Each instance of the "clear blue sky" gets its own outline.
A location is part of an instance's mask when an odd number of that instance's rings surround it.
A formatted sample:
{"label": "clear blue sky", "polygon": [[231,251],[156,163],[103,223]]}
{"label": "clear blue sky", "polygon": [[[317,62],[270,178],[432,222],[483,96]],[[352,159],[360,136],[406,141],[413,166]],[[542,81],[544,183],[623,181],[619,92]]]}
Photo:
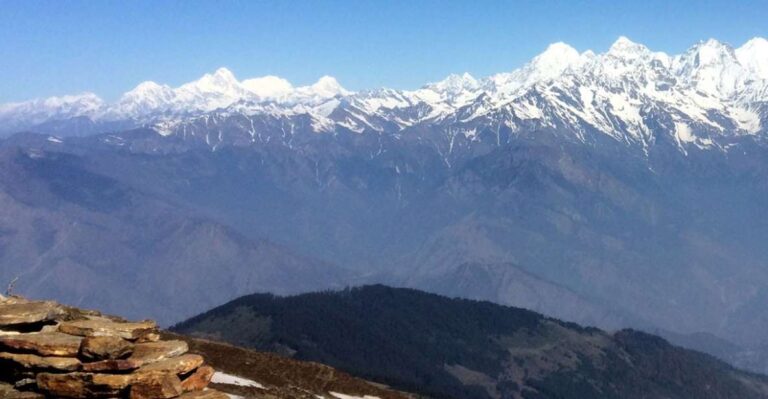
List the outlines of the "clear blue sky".
{"label": "clear blue sky", "polygon": [[268,74],[283,76],[298,85],[311,83],[323,74],[334,75],[348,89],[380,87],[414,88],[452,73],[469,72],[477,77],[514,69],[544,49],[550,42],[565,41],[580,50],[604,51],[620,34],[670,54],[683,51],[695,42],[713,37],[738,46],[753,36],[768,36],[768,1],[649,0],[645,1],[493,1],[409,0],[301,1],[66,1],[0,0],[0,103],[37,97],[92,91],[110,101],[145,79],[178,86],[220,66],[229,67],[240,79]]}

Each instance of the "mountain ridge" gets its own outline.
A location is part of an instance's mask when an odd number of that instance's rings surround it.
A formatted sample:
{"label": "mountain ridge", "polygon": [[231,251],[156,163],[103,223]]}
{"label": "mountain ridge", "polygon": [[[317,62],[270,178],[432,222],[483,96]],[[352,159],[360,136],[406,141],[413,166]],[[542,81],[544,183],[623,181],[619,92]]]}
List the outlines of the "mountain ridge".
{"label": "mountain ridge", "polygon": [[621,330],[613,334],[551,319],[523,309],[507,307],[485,302],[444,297],[415,290],[375,285],[286,297],[258,294],[242,297],[177,325],[172,330],[196,337],[210,338],[260,350],[267,350],[298,359],[323,362],[369,379],[433,397],[490,398],[692,398],[761,398],[768,394],[768,381],[764,377],[735,370],[707,355],[674,347],[660,337],[632,330]]}
{"label": "mountain ridge", "polygon": [[344,130],[359,133],[366,131],[393,134],[406,134],[418,126],[452,127],[468,138],[475,139],[479,129],[494,124],[513,133],[523,130],[567,128],[577,140],[589,141],[593,130],[647,150],[657,139],[653,126],[660,123],[684,153],[689,146],[726,149],[728,144],[719,140],[730,137],[764,133],[768,92],[768,41],[756,37],[737,49],[713,39],[697,44],[682,54],[672,56],[651,50],[622,36],[605,53],[579,52],[565,43],[554,43],[520,69],[477,79],[468,74],[454,75],[416,90],[381,89],[357,92],[346,91],[333,77],[324,76],[311,86],[295,87],[280,77],[269,76],[238,81],[226,67],[176,88],[146,81],[125,94],[116,103],[108,104],[92,93],[0,105],[0,118],[5,132],[37,127],[50,122],[84,117],[104,129],[117,122],[122,126],[148,126],[163,134],[179,134],[197,119],[214,115],[290,119],[293,126],[301,118],[309,119],[310,130],[317,133]]}

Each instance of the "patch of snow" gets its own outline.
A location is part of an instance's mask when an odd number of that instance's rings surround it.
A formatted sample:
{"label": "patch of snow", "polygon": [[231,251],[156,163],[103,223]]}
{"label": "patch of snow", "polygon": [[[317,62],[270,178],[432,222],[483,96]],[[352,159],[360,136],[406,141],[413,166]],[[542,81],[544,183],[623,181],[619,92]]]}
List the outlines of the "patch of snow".
{"label": "patch of snow", "polygon": [[360,396],[348,395],[340,393],[334,392],[329,392],[330,395],[338,399],[380,399],[379,397],[375,396],[366,395],[364,396]]}
{"label": "patch of snow", "polygon": [[261,384],[252,380],[247,379],[240,377],[217,371],[214,374],[211,381],[213,383],[234,385],[244,387],[251,387],[255,388],[264,389],[265,387]]}
{"label": "patch of snow", "polygon": [[760,115],[756,112],[752,110],[744,108],[737,108],[732,110],[731,109],[731,114],[738,127],[742,130],[746,131],[747,133],[752,134],[759,132],[761,128],[761,124]]}
{"label": "patch of snow", "polygon": [[690,143],[696,140],[696,138],[692,132],[691,128],[687,124],[680,122],[675,122],[675,128],[676,136],[680,142]]}
{"label": "patch of snow", "polygon": [[153,126],[153,130],[162,136],[168,136],[173,134],[176,127],[182,122],[178,121],[163,121],[157,123]]}

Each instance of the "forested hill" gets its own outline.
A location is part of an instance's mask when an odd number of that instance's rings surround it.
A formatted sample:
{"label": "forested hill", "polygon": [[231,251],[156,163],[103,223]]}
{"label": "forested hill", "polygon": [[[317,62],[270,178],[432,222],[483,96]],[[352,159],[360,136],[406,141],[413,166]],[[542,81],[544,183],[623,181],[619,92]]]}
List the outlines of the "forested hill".
{"label": "forested hill", "polygon": [[259,294],[243,297],[177,325],[174,329],[179,332],[226,341],[238,345],[275,352],[300,359],[322,362],[360,376],[410,391],[436,397],[469,398],[677,398],[684,399],[731,398],[735,399],[768,398],[768,378],[739,371],[708,355],[675,347],[659,337],[632,330],[623,330],[613,334],[551,319],[530,311],[483,302],[449,298],[413,290],[374,285],[334,292],[314,293],[288,297]]}

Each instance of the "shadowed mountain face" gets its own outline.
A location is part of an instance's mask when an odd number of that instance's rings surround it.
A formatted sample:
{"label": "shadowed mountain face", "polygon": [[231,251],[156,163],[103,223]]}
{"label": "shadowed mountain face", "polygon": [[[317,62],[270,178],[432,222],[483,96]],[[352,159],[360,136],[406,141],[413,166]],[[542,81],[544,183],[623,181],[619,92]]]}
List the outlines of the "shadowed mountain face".
{"label": "shadowed mountain face", "polygon": [[623,330],[612,334],[546,318],[530,311],[482,302],[448,298],[413,290],[372,286],[342,291],[284,297],[257,295],[243,297],[177,325],[174,329],[184,334],[227,341],[238,345],[276,352],[299,359],[323,362],[370,379],[435,397],[476,398],[724,398],[762,398],[768,395],[767,378],[738,371],[707,355],[675,347],[658,337],[631,330]]}
{"label": "shadowed mountain face", "polygon": [[[164,308],[181,297],[200,301],[196,311],[258,289],[276,292],[294,292],[365,281],[384,282],[529,308],[568,320],[610,328],[631,326],[684,334],[706,332],[748,348],[763,346],[767,315],[762,303],[768,283],[767,254],[762,238],[768,236],[765,201],[768,155],[762,143],[746,137],[734,144],[740,150],[724,151],[690,148],[684,157],[674,144],[661,141],[646,155],[609,138],[588,144],[570,141],[549,130],[509,137],[502,143],[487,146],[487,141],[456,141],[450,159],[440,155],[446,138],[429,129],[418,136],[383,136],[375,133],[326,135],[296,128],[289,137],[276,130],[265,130],[261,141],[242,141],[231,117],[207,128],[229,132],[223,144],[213,150],[198,136],[160,135],[150,129],[65,139],[29,134],[14,136],[4,141],[3,195],[7,198],[3,279],[23,273],[19,289],[61,297],[75,303],[97,306],[111,296],[130,296],[126,282],[148,291],[134,298],[130,309],[115,309],[124,315],[151,315],[169,323]],[[80,287],[78,276],[97,271],[105,280],[97,287]],[[751,368],[763,370],[758,361],[748,360]]]}
{"label": "shadowed mountain face", "polygon": [[346,274],[335,267],[296,255],[289,250],[266,241],[246,237],[229,227],[200,216],[177,204],[90,169],[85,158],[72,154],[46,152],[33,149],[3,148],[0,153],[0,281],[7,282],[18,276],[17,291],[43,298],[55,298],[79,305],[87,305],[137,318],[155,317],[166,322],[173,321],[176,313],[190,315],[230,299],[235,295],[260,290],[298,292],[323,286],[336,287]]}

